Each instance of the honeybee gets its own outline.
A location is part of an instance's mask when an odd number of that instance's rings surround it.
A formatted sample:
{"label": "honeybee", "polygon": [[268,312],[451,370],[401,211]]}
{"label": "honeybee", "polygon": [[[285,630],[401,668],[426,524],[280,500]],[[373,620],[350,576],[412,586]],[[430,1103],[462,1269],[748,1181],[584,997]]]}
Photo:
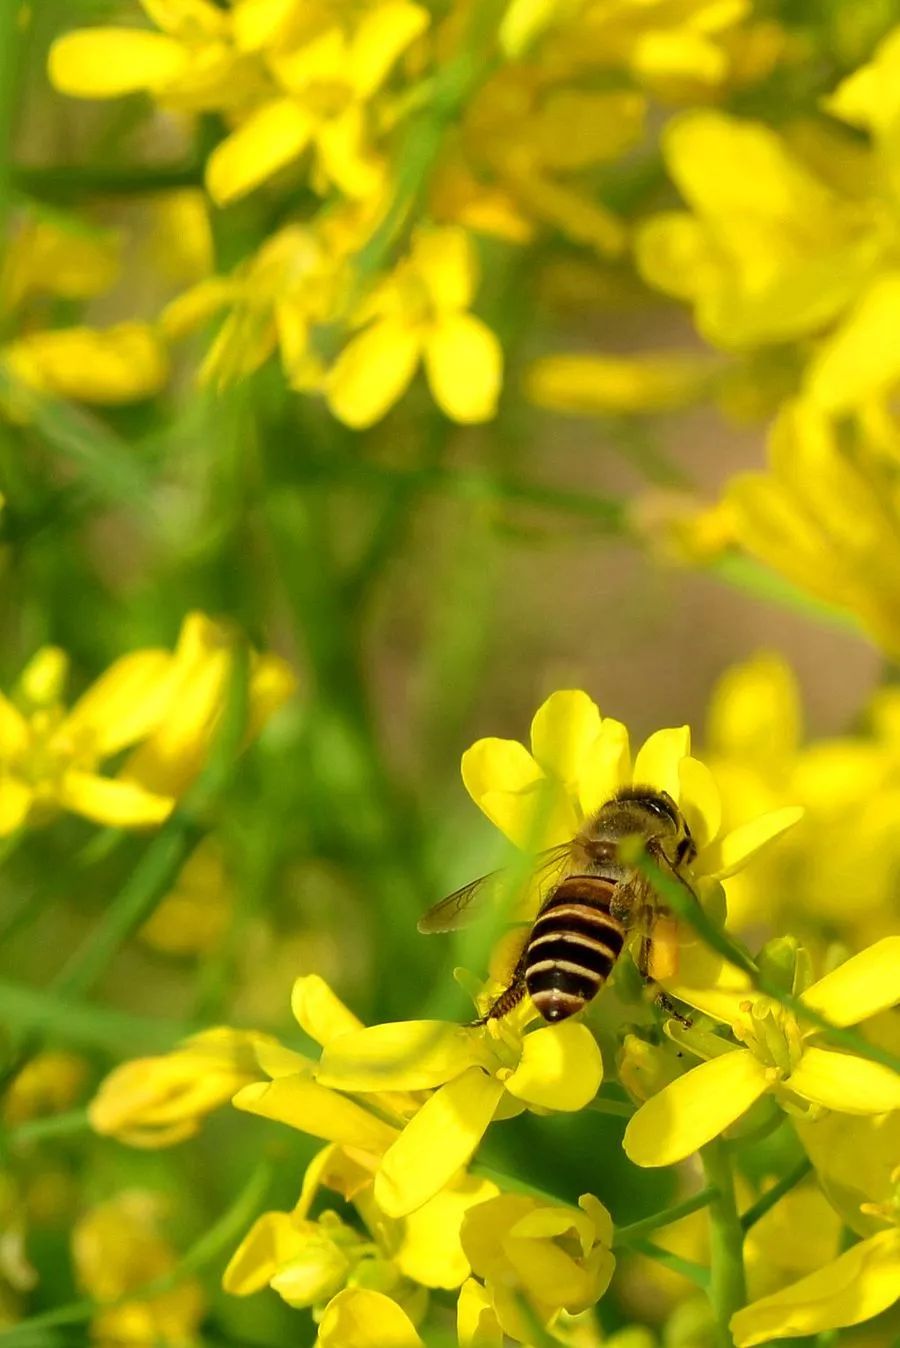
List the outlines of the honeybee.
{"label": "honeybee", "polygon": [[[645,875],[619,860],[619,846],[625,839],[638,836],[657,867],[679,882],[696,898],[690,879],[690,864],[698,853],[687,822],[670,794],[646,786],[624,787],[589,819],[573,839],[539,854],[534,875],[545,894],[508,985],[476,1024],[504,1016],[527,995],[547,1022],[561,1021],[581,1011],[600,991],[631,933],[640,933],[637,967],[649,981],[654,965],[654,930],[666,915]],[[497,873],[470,883],[433,906],[418,923],[420,933],[448,932],[460,928],[477,915],[482,900],[497,891]],[[664,1006],[673,1010],[663,995]]]}

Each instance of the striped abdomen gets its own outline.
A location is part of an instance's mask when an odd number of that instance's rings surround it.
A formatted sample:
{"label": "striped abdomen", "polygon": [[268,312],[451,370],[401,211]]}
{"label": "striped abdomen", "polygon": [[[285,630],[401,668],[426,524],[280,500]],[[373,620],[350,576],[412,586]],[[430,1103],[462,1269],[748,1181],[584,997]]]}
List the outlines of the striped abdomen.
{"label": "striped abdomen", "polygon": [[624,943],[625,927],[610,913],[610,898],[616,886],[614,881],[598,876],[570,876],[560,884],[535,920],[525,951],[525,986],[538,1011],[547,1021],[559,1021],[578,1012],[596,995],[608,977]]}

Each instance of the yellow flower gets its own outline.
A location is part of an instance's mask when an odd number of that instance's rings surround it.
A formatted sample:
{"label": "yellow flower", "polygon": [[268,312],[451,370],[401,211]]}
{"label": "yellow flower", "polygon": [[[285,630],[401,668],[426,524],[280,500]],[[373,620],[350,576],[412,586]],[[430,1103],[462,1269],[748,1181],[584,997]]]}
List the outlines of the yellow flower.
{"label": "yellow flower", "polygon": [[714,110],[695,110],[676,117],[663,131],[662,144],[667,167],[692,213],[671,211],[652,218],[639,228],[636,242],[638,266],[649,284],[694,304],[697,327],[710,343],[733,351],[815,333],[845,309],[879,260],[884,244],[884,230],[876,204],[846,198],[811,170],[779,134],[756,122],[743,121]]}
{"label": "yellow flower", "polygon": [[90,1209],[77,1223],[72,1233],[72,1248],[77,1282],[84,1292],[99,1303],[110,1302],[120,1303],[96,1310],[91,1322],[92,1337],[102,1342],[154,1345],[158,1348],[181,1348],[193,1339],[205,1311],[204,1296],[197,1278],[182,1277],[171,1290],[148,1297],[138,1296],[128,1301],[129,1292],[140,1293],[145,1285],[173,1271],[178,1258],[160,1230],[163,1206],[160,1196],[143,1190],[127,1190]]}
{"label": "yellow flower", "polygon": [[536,1013],[525,1003],[508,1017],[472,1027],[427,1020],[390,1023],[343,1034],[325,1047],[315,1078],[320,1086],[360,1094],[382,1091],[434,1091],[385,1151],[375,1176],[374,1197],[379,1207],[390,1216],[401,1217],[415,1212],[442,1190],[469,1161],[493,1119],[517,1114],[525,1108],[574,1112],[587,1106],[602,1082],[603,1065],[597,1044],[586,1025],[566,1022],[523,1033],[524,1026]]}
{"label": "yellow flower", "polygon": [[578,1209],[516,1194],[498,1196],[471,1208],[462,1221],[461,1240],[475,1276],[483,1281],[496,1317],[505,1332],[523,1343],[528,1341],[528,1326],[518,1301],[524,1297],[543,1325],[549,1325],[563,1310],[576,1314],[594,1305],[607,1289],[616,1263],[611,1251],[613,1230],[611,1218],[601,1203],[591,1194],[581,1196]]}
{"label": "yellow flower", "polygon": [[[40,651],[23,673],[16,700],[0,694],[0,836],[6,836],[25,823],[41,823],[59,809],[68,809],[98,823],[121,827],[142,827],[161,823],[202,766],[225,701],[235,638],[227,629],[198,613],[186,617],[174,653],[151,647],[120,658],[66,711],[60,701],[68,661],[55,647]],[[295,680],[287,666],[275,656],[256,656],[251,666],[249,736],[254,734],[293,690]],[[136,744],[115,777],[100,775],[102,761]]]}
{"label": "yellow flower", "polygon": [[130,1146],[156,1148],[173,1145],[197,1134],[205,1116],[225,1103],[243,1086],[260,1078],[257,1055],[263,1045],[276,1043],[265,1035],[219,1027],[192,1036],[168,1054],[125,1062],[104,1079],[89,1106],[89,1120],[95,1132],[114,1137]]}
{"label": "yellow flower", "polygon": [[853,615],[875,641],[890,653],[900,652],[900,543],[898,537],[900,498],[895,472],[874,450],[861,427],[848,431],[854,452],[848,453],[834,425],[808,402],[787,406],[773,429],[769,445],[769,471],[764,474],[744,474],[733,479],[725,493],[738,543],[810,594]]}
{"label": "yellow flower", "polygon": [[365,7],[350,33],[338,24],[327,25],[297,46],[274,51],[268,61],[280,90],[276,96],[260,104],[213,152],[207,164],[207,189],[219,206],[243,196],[312,147],[315,153],[313,185],[323,193],[331,183],[352,199],[371,197],[383,186],[383,168],[368,149],[367,104],[377,94],[398,58],[429,24],[428,11],[409,0],[388,0]]}
{"label": "yellow flower", "polygon": [[61,1050],[45,1050],[30,1060],[14,1078],[3,1099],[2,1114],[4,1121],[12,1126],[34,1118],[60,1113],[74,1104],[82,1093],[88,1074],[87,1064],[84,1059],[72,1053]]}
{"label": "yellow flower", "polygon": [[420,229],[413,242],[410,254],[389,277],[378,284],[357,317],[357,326],[367,326],[347,344],[326,379],[326,398],[335,417],[358,430],[375,424],[404,393],[422,361],[435,399],[447,416],[463,424],[489,420],[494,414],[502,379],[502,352],[493,331],[468,310],[477,285],[475,252],[469,237],[461,228]]}
{"label": "yellow flower", "polygon": [[[771,1092],[791,1112],[809,1115],[813,1106],[849,1114],[874,1115],[900,1108],[900,1074],[857,1055],[820,1046],[817,1030],[769,998],[748,991],[746,976],[720,966],[704,953],[694,957],[696,975],[689,986],[680,980],[671,988],[679,998],[731,1026],[733,1034],[745,1047],[735,1047],[723,1040],[716,1054],[652,1096],[629,1121],[623,1143],[630,1159],[641,1166],[669,1165],[683,1159],[735,1123],[764,1093]],[[848,960],[801,993],[803,1004],[838,1026],[855,1025],[900,1001],[900,937],[888,937]],[[682,979],[690,979],[692,970],[682,970]],[[689,1032],[683,1042],[691,1048]]]}
{"label": "yellow flower", "polygon": [[172,889],[163,898],[138,931],[138,936],[146,945],[165,954],[177,956],[199,955],[215,949],[219,944],[227,928],[233,905],[233,894],[222,848],[214,837],[207,837],[194,850],[182,868]]}
{"label": "yellow flower", "polygon": [[692,870],[697,877],[725,878],[745,866],[753,855],[797,822],[802,812],[789,806],[746,821],[729,833],[721,834],[722,802],[713,776],[703,763],[690,756],[690,729],[686,726],[657,731],[640,747],[632,763],[626,726],[610,717],[602,717],[595,703],[582,691],[561,691],[551,695],[534,716],[531,727],[531,752],[515,740],[481,739],[462,756],[462,776],[470,795],[491,821],[518,847],[534,850],[570,840],[585,821],[624,786],[634,784],[667,791],[686,816],[699,852]]}
{"label": "yellow flower", "polygon": [[545,357],[532,365],[527,375],[526,392],[532,402],[549,409],[579,415],[620,415],[663,412],[682,408],[700,400],[708,390],[717,366],[708,359],[694,356],[643,353],[635,357],[599,355]]}
{"label": "yellow flower", "polygon": [[78,327],[51,329],[30,333],[0,347],[0,361],[16,381],[35,392],[102,405],[124,404],[151,397],[166,384],[169,372],[168,358],[160,339],[151,325],[137,322],[124,322],[105,329]]}
{"label": "yellow flower", "polygon": [[68,216],[59,220],[45,219],[24,213],[15,219],[0,270],[0,310],[8,313],[35,297],[49,295],[75,300],[89,298],[109,288],[115,282],[119,269],[119,241],[116,235],[107,231],[92,230],[79,222],[69,225]]}
{"label": "yellow flower", "polygon": [[423,1342],[409,1317],[398,1304],[377,1290],[360,1287],[344,1289],[330,1302],[321,1320],[316,1342],[317,1348],[424,1348]]}

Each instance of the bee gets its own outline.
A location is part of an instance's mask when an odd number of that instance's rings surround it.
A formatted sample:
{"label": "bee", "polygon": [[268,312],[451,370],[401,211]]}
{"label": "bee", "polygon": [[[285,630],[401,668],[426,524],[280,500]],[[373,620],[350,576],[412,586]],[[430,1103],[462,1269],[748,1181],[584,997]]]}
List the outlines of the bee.
{"label": "bee", "polygon": [[[576,1014],[592,1001],[607,980],[629,937],[640,932],[637,968],[648,982],[663,963],[654,956],[654,933],[666,915],[645,875],[619,858],[619,846],[625,839],[639,837],[653,862],[697,898],[690,882],[690,864],[698,853],[687,822],[670,794],[646,786],[625,787],[588,819],[572,840],[539,854],[534,874],[544,895],[509,983],[476,1025],[506,1015],[528,995],[543,1019],[555,1023]],[[482,899],[497,893],[499,872],[464,886],[435,905],[418,922],[420,933],[455,931],[476,916]],[[663,994],[659,999],[668,1011],[674,1011]]]}

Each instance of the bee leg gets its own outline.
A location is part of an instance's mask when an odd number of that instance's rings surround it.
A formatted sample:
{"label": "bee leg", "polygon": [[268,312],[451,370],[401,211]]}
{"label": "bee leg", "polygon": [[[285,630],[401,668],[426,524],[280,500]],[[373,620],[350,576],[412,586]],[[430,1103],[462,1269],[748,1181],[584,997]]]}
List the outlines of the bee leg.
{"label": "bee leg", "polygon": [[657,985],[650,972],[652,945],[652,936],[644,934],[641,938],[636,962],[639,971],[647,984],[655,988],[654,1004],[662,1014],[676,1020],[686,1028],[690,1028],[693,1022],[679,1011],[673,1001],[664,990]]}
{"label": "bee leg", "polygon": [[509,985],[495,1000],[484,1015],[469,1023],[474,1027],[484,1025],[490,1020],[499,1019],[514,1009],[523,999],[526,993],[525,977],[526,955],[524,949],[512,973]]}

